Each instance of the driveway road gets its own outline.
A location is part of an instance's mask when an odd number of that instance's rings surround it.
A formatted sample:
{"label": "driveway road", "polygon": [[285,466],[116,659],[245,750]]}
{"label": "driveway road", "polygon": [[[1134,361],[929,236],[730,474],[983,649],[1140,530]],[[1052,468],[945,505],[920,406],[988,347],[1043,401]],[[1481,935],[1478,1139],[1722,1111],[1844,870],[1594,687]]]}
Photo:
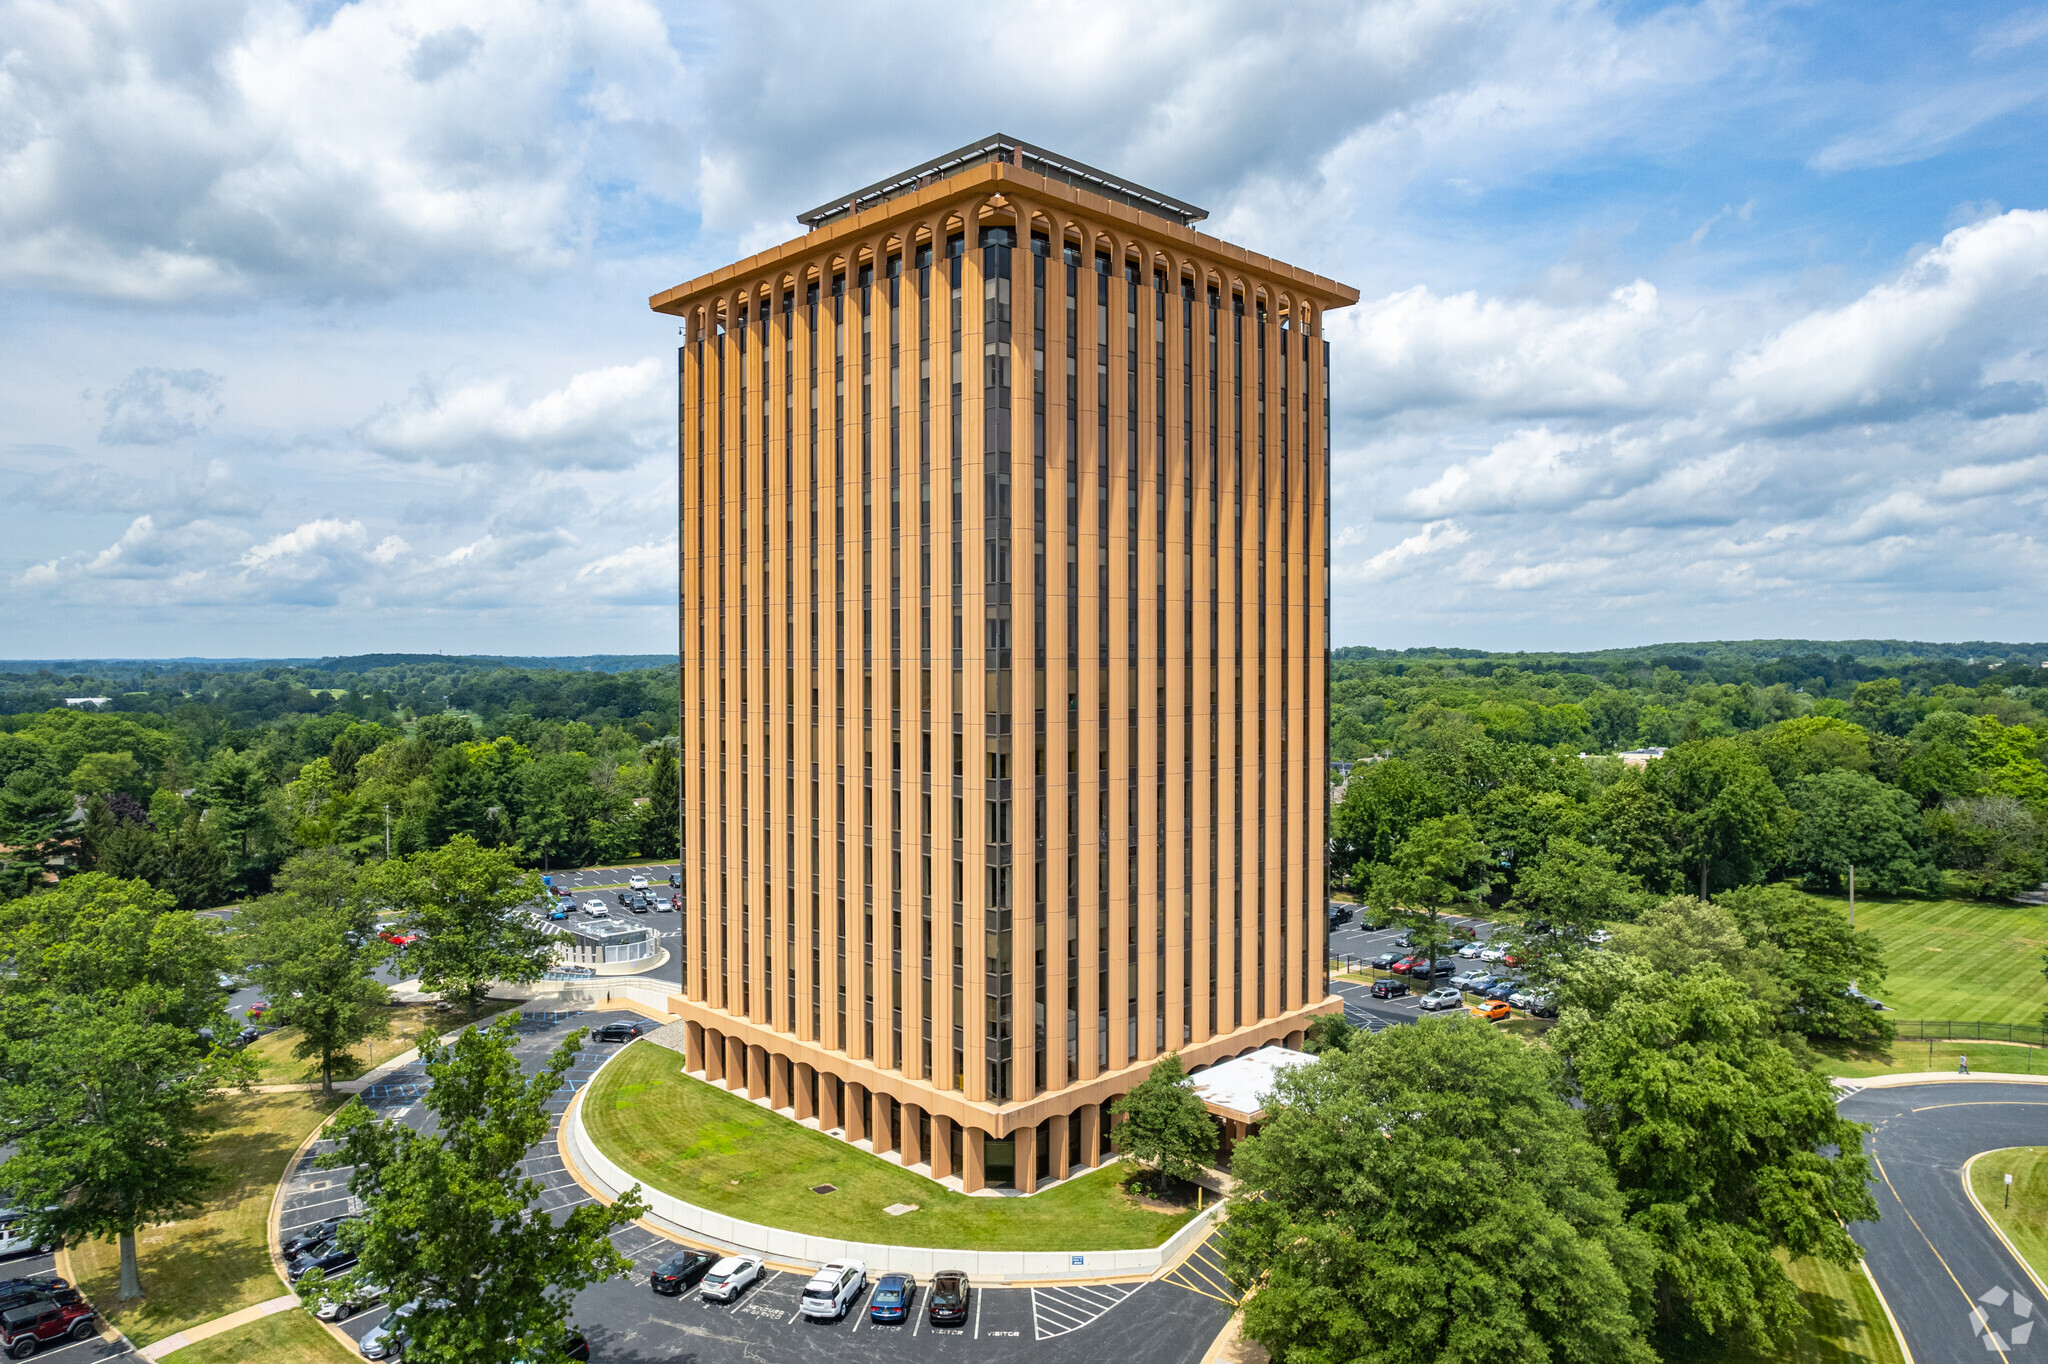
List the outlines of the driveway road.
{"label": "driveway road", "polygon": [[[1851,1227],[1917,1364],[1999,1359],[2011,1364],[2048,1360],[2048,1297],[1990,1227],[1964,1191],[1961,1168],[1974,1154],[2005,1147],[2048,1144],[2048,1087],[1982,1081],[1861,1090],[1840,1101],[1842,1115],[1873,1126],[1865,1145],[1882,1174],[1874,1189],[1882,1220]],[[1999,1339],[1986,1342],[1986,1325]]]}

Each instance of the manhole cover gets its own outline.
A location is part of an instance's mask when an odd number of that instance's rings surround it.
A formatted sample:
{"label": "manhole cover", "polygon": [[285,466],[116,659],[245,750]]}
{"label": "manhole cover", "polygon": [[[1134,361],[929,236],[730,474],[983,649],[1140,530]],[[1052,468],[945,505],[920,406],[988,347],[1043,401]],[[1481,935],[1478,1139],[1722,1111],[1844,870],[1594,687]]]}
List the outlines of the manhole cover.
{"label": "manhole cover", "polygon": [[889,1216],[900,1216],[917,1210],[918,1204],[897,1203],[887,1206],[884,1210]]}
{"label": "manhole cover", "polygon": [[817,1194],[828,1194],[836,1191],[836,1186],[829,1184],[822,1184],[811,1187],[811,1191]]}

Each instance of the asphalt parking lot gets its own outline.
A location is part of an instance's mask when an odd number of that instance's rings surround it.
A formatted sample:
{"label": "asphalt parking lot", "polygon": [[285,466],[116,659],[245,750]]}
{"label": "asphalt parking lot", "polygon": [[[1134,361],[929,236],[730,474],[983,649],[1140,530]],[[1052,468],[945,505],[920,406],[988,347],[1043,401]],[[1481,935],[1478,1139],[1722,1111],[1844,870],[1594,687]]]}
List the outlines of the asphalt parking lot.
{"label": "asphalt parking lot", "polygon": [[[1346,1016],[1353,1025],[1374,1030],[1401,1023],[1413,1022],[1424,1015],[1420,1007],[1420,995],[1426,992],[1411,985],[1411,995],[1392,999],[1374,999],[1368,983],[1331,979],[1331,989],[1345,1001]],[[1366,961],[1393,949],[1393,942],[1404,930],[1397,928],[1366,930],[1358,922],[1358,906],[1333,903],[1333,907],[1346,911],[1343,921],[1332,925],[1329,943],[1330,957],[1337,962],[1347,958]],[[1483,941],[1489,936],[1493,925],[1482,919],[1446,915],[1445,922],[1474,929]],[[1458,970],[1481,969],[1492,964],[1454,957]]]}
{"label": "asphalt parking lot", "polygon": [[[43,1346],[34,1356],[37,1360],[56,1360],[68,1364],[80,1364],[129,1354],[126,1346],[120,1343],[110,1344],[94,1336],[88,1340]],[[0,1259],[0,1280],[51,1273],[55,1270],[54,1255],[31,1253]]]}
{"label": "asphalt parking lot", "polygon": [[[613,1240],[635,1266],[626,1276],[587,1288],[577,1299],[573,1324],[590,1338],[596,1361],[673,1361],[853,1360],[889,1364],[905,1359],[1097,1361],[1105,1357],[1140,1364],[1174,1364],[1200,1358],[1230,1313],[1229,1292],[1207,1243],[1171,1274],[1150,1282],[1026,1288],[976,1288],[967,1325],[934,1329],[923,1315],[925,1284],[919,1284],[914,1314],[901,1325],[880,1325],[865,1318],[865,1298],[837,1324],[802,1320],[797,1310],[805,1273],[773,1271],[731,1304],[707,1304],[692,1294],[674,1298],[653,1294],[647,1272],[674,1251],[676,1242],[636,1224],[616,1230]],[[332,1144],[316,1142],[290,1175],[279,1224],[283,1237],[318,1220],[356,1210],[346,1190],[347,1170],[315,1170],[312,1160]],[[522,1013],[517,1053],[528,1070],[536,1069],[567,1031],[640,1016],[603,1010],[572,1014]],[[432,1113],[419,1102],[428,1081],[415,1066],[393,1074],[363,1094],[363,1101],[393,1119],[423,1128]],[[541,1205],[560,1213],[592,1199],[566,1172],[552,1131],[525,1159],[522,1167],[545,1186]],[[558,1120],[575,1090],[587,1083],[611,1047],[588,1041],[551,1105]],[[358,1340],[383,1318],[381,1304],[342,1322],[342,1329]],[[868,1265],[870,1284],[890,1267]]]}
{"label": "asphalt parking lot", "polygon": [[[657,909],[637,914],[618,905],[615,892],[625,887],[632,876],[644,876],[648,881],[650,890],[665,905],[675,892],[667,880],[671,874],[679,872],[679,863],[587,868],[568,871],[547,871],[555,886],[566,888],[575,893],[576,909],[570,911],[567,923],[587,921],[581,907],[588,898],[599,898],[605,903],[609,919],[650,929],[657,941],[676,940],[680,933],[679,915],[666,909]],[[536,916],[549,923],[544,914]]]}

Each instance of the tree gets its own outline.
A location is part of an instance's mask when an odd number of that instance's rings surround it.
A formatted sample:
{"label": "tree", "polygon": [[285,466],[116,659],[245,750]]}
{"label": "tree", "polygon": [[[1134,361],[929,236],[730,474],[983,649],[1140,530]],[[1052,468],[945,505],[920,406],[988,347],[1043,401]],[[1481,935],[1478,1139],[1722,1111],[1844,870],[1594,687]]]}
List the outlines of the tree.
{"label": "tree", "polygon": [[1790,989],[1792,997],[1786,1025],[1810,1038],[1891,1041],[1896,1029],[1890,1018],[1849,997],[1850,985],[1878,989],[1888,974],[1880,941],[1869,932],[1856,932],[1837,906],[1785,886],[1740,888],[1722,893],[1717,902],[1732,914],[1744,938],[1754,947],[1772,948],[1778,955],[1769,968],[1773,980]]}
{"label": "tree", "polygon": [[1226,1266],[1235,1284],[1254,1292],[1245,1303],[1245,1331],[1283,1364],[1404,1364],[1412,1360],[1549,1359],[1654,1364],[1642,1332],[1655,1253],[1627,1224],[1613,1176],[1560,1091],[1559,1067],[1541,1049],[1462,1018],[1384,1030],[1281,1076],[1259,1133],[1237,1146],[1232,1164],[1239,1188],[1222,1238]]}
{"label": "tree", "polygon": [[1319,1055],[1326,1052],[1349,1049],[1360,1037],[1368,1035],[1367,1031],[1352,1024],[1342,1011],[1320,1015],[1311,1020],[1305,1032],[1303,1049],[1310,1054]]}
{"label": "tree", "polygon": [[1638,878],[1644,886],[1659,893],[1672,889],[1682,878],[1678,813],[1664,795],[1649,786],[1638,769],[1624,769],[1623,775],[1596,798],[1590,806],[1586,841],[1615,854],[1620,871]]}
{"label": "tree", "polygon": [[1963,892],[1981,899],[2006,899],[2037,886],[2048,873],[2048,830],[2040,816],[2012,796],[1990,796],[1976,799],[1953,799],[1923,815],[1923,823],[1939,862]]}
{"label": "tree", "polygon": [[1644,899],[1638,879],[1621,871],[1615,855],[1568,838],[1557,838],[1523,875],[1508,908],[1531,920],[1543,920],[1544,931],[1516,930],[1532,974],[1543,980],[1554,980],[1563,963],[1589,946],[1590,936],[1606,922],[1634,919]]}
{"label": "tree", "polygon": [[1678,977],[1637,963],[1614,963],[1627,978],[1603,1008],[1568,1007],[1549,1039],[1569,1064],[1590,1132],[1606,1153],[1627,1204],[1629,1222],[1656,1249],[1656,1320],[1668,1346],[1696,1346],[1713,1337],[1748,1345],[1782,1344],[1803,1314],[1777,1251],[1854,1267],[1861,1255],[1844,1224],[1877,1218],[1860,1126],[1839,1117],[1828,1078],[1804,1067],[1775,1038],[1775,1022],[1749,998],[1743,985],[1710,965]]}
{"label": "tree", "polygon": [[514,1049],[518,1033],[506,1022],[489,1030],[467,1027],[451,1044],[427,1040],[420,1057],[432,1085],[420,1101],[438,1118],[429,1131],[383,1121],[358,1102],[346,1107],[333,1124],[338,1148],[318,1159],[322,1168],[350,1168],[349,1190],[362,1204],[365,1221],[352,1231],[360,1257],[357,1268],[331,1282],[310,1274],[299,1290],[315,1297],[347,1297],[365,1283],[379,1284],[390,1303],[420,1300],[436,1306],[414,1317],[403,1353],[418,1364],[510,1364],[558,1355],[575,1293],[632,1268],[609,1235],[647,1210],[637,1187],[610,1204],[586,1202],[558,1220],[540,1200],[545,1187],[521,1168],[521,1162],[549,1132],[550,1104],[586,1035],[579,1029],[564,1039],[538,1074],[523,1077]]}
{"label": "tree", "polygon": [[1800,816],[1792,831],[1788,852],[1789,865],[1829,888],[1859,882],[1878,893],[1891,893],[1924,880],[1921,862],[1910,842],[1918,824],[1916,804],[1910,795],[1863,772],[1834,769],[1800,777],[1791,785],[1790,803]]}
{"label": "tree", "polygon": [[1765,870],[1777,863],[1791,817],[1786,802],[1761,761],[1739,740],[1720,738],[1681,744],[1650,767],[1650,780],[1669,797],[1679,812],[1683,857],[1688,864],[1698,868],[1700,899],[1709,898],[1711,871],[1719,866],[1728,885],[1760,881]]}
{"label": "tree", "polygon": [[277,828],[268,804],[268,783],[262,770],[245,754],[231,749],[222,751],[208,767],[197,792],[207,808],[208,822],[214,826],[229,854],[228,876],[238,890],[248,893],[266,884]]}
{"label": "tree", "polygon": [[141,883],[86,872],[47,892],[0,906],[0,953],[14,968],[0,980],[0,1122],[15,1149],[0,1166],[0,1188],[8,1189],[32,1238],[113,1237],[120,1243],[120,1297],[142,1296],[134,1230],[195,1206],[213,1175],[193,1159],[205,1125],[203,1107],[212,1090],[253,1080],[250,1058],[216,1044],[213,1036],[228,1026],[217,976],[230,958],[215,924],[176,912],[170,897]]}
{"label": "tree", "polygon": [[1490,851],[1476,836],[1472,819],[1462,814],[1428,820],[1417,826],[1396,851],[1391,864],[1374,868],[1371,895],[1377,905],[1398,915],[1409,925],[1414,951],[1427,956],[1432,965],[1451,940],[1440,919],[1444,912],[1458,906],[1476,907],[1492,877]]}
{"label": "tree", "polygon": [[1738,981],[1753,1002],[1771,1019],[1783,1023],[1796,998],[1784,975],[1783,955],[1773,944],[1750,941],[1734,913],[1723,905],[1680,895],[1646,910],[1635,923],[1617,927],[1603,954],[1575,962],[1567,972],[1566,996],[1569,1002],[1602,1014],[1636,978],[1634,970],[1610,971],[1601,968],[1613,964],[1658,971],[1681,977],[1712,968]]}
{"label": "tree", "polygon": [[241,954],[273,1003],[267,1021],[301,1031],[293,1053],[301,1059],[319,1057],[324,1092],[331,1093],[334,1066],[354,1045],[390,1032],[389,990],[371,973],[390,953],[375,931],[371,906],[353,892],[353,863],[332,849],[293,858],[280,873],[281,890],[244,906],[234,918]]}
{"label": "tree", "polygon": [[649,809],[642,851],[649,856],[667,858],[677,855],[680,833],[680,793],[679,770],[676,748],[664,743],[654,754],[649,791]]}
{"label": "tree", "polygon": [[1112,1104],[1112,1116],[1123,1119],[1112,1128],[1111,1137],[1113,1149],[1149,1166],[1163,1183],[1192,1182],[1216,1159],[1217,1129],[1177,1053],[1170,1053],[1155,1064],[1146,1079]]}
{"label": "tree", "polygon": [[1420,822],[1446,812],[1437,786],[1413,764],[1397,757],[1355,767],[1346,782],[1343,797],[1331,811],[1330,826],[1332,875],[1342,882],[1361,887],[1370,867],[1390,861],[1396,848]]}
{"label": "tree", "polygon": [[408,966],[417,971],[423,988],[437,992],[454,991],[473,1016],[495,980],[521,984],[537,979],[550,967],[559,935],[540,928],[529,915],[512,911],[541,895],[539,876],[519,868],[511,850],[483,848],[469,835],[458,835],[445,846],[376,865],[365,871],[365,888],[399,911],[405,929],[420,938],[407,949]]}
{"label": "tree", "polygon": [[44,768],[24,768],[10,775],[0,787],[0,840],[15,849],[19,861],[33,867],[37,880],[49,862],[65,854],[71,841],[66,826],[76,808],[72,793]]}

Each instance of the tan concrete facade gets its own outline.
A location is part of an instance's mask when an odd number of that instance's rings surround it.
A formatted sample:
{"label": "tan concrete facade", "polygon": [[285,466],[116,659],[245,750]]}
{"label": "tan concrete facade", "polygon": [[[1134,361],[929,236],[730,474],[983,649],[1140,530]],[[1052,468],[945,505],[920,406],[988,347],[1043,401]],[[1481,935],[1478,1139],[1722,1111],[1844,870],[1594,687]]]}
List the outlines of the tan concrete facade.
{"label": "tan concrete facade", "polygon": [[1325,887],[1329,479],[1326,311],[1356,301],[1348,287],[1199,235],[1179,223],[1001,162],[946,177],[650,300],[685,324],[679,359],[683,904],[680,995],[691,1069],[924,1169],[1029,1188],[1101,1158],[1106,1105],[1174,1050],[1193,1068],[1301,1033],[1309,1017],[1341,1007],[1327,989]]}

